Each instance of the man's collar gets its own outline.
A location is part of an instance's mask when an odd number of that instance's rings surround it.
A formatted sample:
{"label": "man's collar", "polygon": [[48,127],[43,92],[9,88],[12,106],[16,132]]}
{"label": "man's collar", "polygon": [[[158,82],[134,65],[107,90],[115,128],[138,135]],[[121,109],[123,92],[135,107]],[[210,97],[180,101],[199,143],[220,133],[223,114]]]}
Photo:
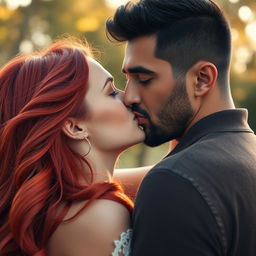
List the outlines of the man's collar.
{"label": "man's collar", "polygon": [[245,109],[233,109],[229,110],[226,110],[214,113],[203,118],[193,125],[184,135],[180,140],[179,144],[166,156],[172,155],[182,150],[197,141],[202,137],[210,133],[225,132],[246,132],[253,133],[247,122],[248,115],[248,111]]}

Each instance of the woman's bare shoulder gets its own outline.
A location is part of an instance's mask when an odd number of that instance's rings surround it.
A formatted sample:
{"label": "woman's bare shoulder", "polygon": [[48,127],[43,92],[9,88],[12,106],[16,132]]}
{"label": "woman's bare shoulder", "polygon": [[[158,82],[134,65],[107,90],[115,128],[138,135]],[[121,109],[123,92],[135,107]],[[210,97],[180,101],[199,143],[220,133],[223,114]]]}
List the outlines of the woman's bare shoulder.
{"label": "woman's bare shoulder", "polygon": [[[114,248],[114,240],[119,240],[120,234],[128,229],[130,224],[130,215],[127,209],[122,205],[112,200],[98,199],[93,202],[90,206],[83,211],[74,219],[70,221],[64,222],[60,225],[54,233],[49,242],[48,250],[49,252],[49,256],[53,255],[56,256],[70,256],[77,255],[75,256],[94,255],[110,255]],[[72,206],[65,219],[72,217],[84,204],[86,202],[79,202]]]}

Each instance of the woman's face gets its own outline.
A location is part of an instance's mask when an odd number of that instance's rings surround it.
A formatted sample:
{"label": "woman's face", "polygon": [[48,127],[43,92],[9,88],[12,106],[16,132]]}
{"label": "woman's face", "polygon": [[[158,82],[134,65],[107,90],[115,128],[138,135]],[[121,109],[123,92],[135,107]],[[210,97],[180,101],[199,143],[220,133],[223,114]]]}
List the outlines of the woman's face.
{"label": "woman's face", "polygon": [[123,92],[117,89],[114,85],[113,79],[109,72],[108,72],[97,62],[91,58],[88,58],[89,70],[89,86],[88,91],[85,97],[86,110],[86,125],[88,132],[90,141],[92,145],[100,150],[122,150],[128,147],[143,141],[145,136],[143,131],[139,127],[137,122],[134,118],[134,114],[123,104]]}

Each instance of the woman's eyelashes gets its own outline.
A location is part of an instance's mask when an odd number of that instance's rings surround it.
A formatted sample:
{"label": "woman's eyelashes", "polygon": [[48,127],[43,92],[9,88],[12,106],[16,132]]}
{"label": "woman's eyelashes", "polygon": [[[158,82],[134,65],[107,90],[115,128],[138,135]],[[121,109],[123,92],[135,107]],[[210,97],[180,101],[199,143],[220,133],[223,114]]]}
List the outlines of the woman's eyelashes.
{"label": "woman's eyelashes", "polygon": [[119,93],[119,92],[114,85],[115,84],[110,83],[108,87],[108,91],[109,91],[108,95],[112,97],[114,97],[118,95]]}
{"label": "woman's eyelashes", "polygon": [[118,91],[113,91],[108,95],[114,97],[117,95],[118,95]]}

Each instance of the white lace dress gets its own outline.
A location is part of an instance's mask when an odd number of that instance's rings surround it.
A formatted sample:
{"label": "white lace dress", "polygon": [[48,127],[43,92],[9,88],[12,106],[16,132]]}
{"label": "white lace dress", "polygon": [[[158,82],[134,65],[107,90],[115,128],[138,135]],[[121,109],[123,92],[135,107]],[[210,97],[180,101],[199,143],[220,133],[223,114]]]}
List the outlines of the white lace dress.
{"label": "white lace dress", "polygon": [[127,231],[121,233],[120,236],[120,240],[115,240],[114,242],[115,248],[113,252],[112,251],[112,256],[121,256],[119,255],[126,256],[130,256],[131,254],[131,245],[132,233],[132,229],[128,229]]}

